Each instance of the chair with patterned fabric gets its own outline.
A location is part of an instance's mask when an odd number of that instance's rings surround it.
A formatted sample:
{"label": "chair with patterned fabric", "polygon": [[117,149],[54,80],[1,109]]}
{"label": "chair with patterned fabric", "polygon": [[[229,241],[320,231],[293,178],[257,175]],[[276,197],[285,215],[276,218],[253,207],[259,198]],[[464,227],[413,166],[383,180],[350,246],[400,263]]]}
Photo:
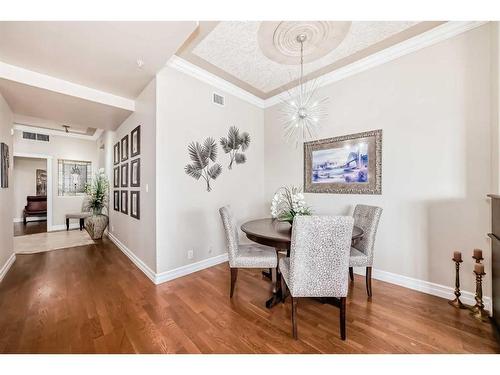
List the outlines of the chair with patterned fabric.
{"label": "chair with patterned fabric", "polygon": [[283,285],[283,291],[289,290],[292,302],[292,335],[297,340],[297,306],[298,298],[305,297],[335,297],[340,299],[340,328],[342,341],[346,338],[345,320],[346,316],[346,299],[348,291],[348,277],[349,255],[354,219],[348,216],[296,216],[293,222],[291,242],[290,258],[280,258],[279,267],[282,275]]}
{"label": "chair with patterned fabric", "polygon": [[355,208],[353,216],[354,218],[354,225],[362,229],[363,231],[363,237],[355,243],[350,249],[349,272],[351,280],[354,282],[353,267],[366,267],[366,288],[368,296],[371,297],[372,293],[371,279],[374,251],[374,247],[376,234],[380,218],[383,210],[379,207],[358,204]]}
{"label": "chair with patterned fabric", "polygon": [[230,296],[232,299],[237,278],[238,268],[255,268],[272,269],[272,274],[273,282],[276,283],[276,277],[277,257],[276,250],[273,248],[256,244],[252,244],[244,245],[239,243],[239,239],[238,230],[231,210],[229,206],[225,206],[219,209],[223,224],[226,237],[230,270],[231,274],[231,281]]}

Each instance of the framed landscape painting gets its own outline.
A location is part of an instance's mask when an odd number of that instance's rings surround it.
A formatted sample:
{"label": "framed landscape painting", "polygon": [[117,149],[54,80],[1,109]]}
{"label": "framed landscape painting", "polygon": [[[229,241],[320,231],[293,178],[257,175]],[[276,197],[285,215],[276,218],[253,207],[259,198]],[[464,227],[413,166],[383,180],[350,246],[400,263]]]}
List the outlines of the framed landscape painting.
{"label": "framed landscape painting", "polygon": [[120,211],[120,193],[118,190],[114,190],[113,195],[113,202],[114,210],[116,211]]}
{"label": "framed landscape painting", "polygon": [[116,188],[120,187],[120,168],[119,166],[114,168],[113,177],[113,187]]}
{"label": "framed landscape painting", "polygon": [[129,137],[127,133],[121,140],[121,160],[122,162],[127,160],[129,156]]}
{"label": "framed landscape painting", "polygon": [[371,131],[304,143],[304,191],[310,193],[366,194],[381,194],[382,188],[382,130]]}
{"label": "framed landscape painting", "polygon": [[140,187],[140,158],[134,160],[130,162],[131,168],[131,177],[130,186],[133,187]]}
{"label": "framed landscape painting", "polygon": [[124,190],[123,190],[121,191],[120,192],[120,211],[125,214],[128,214],[128,191]]}
{"label": "framed landscape painting", "polygon": [[141,146],[140,138],[141,134],[140,129],[141,131],[141,127],[139,124],[131,133],[131,158],[140,154],[140,144]]}
{"label": "framed landscape painting", "polygon": [[119,164],[120,160],[120,142],[118,142],[114,145],[113,149],[113,153],[114,165],[115,165]]}
{"label": "framed landscape painting", "polygon": [[129,167],[128,163],[126,163],[121,165],[121,174],[120,172],[121,180],[121,187],[128,187],[128,181]]}
{"label": "framed landscape painting", "polygon": [[130,194],[130,202],[131,200],[130,209],[130,216],[139,220],[140,218],[140,192],[138,191],[131,191]]}

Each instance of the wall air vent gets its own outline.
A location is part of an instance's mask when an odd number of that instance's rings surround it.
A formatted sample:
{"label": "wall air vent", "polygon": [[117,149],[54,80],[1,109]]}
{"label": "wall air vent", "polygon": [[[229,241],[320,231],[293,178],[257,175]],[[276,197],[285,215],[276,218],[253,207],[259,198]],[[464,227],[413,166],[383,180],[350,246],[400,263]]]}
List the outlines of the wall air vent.
{"label": "wall air vent", "polygon": [[49,142],[49,135],[44,134],[40,134],[36,133],[28,132],[23,131],[23,138],[26,139],[41,141]]}
{"label": "wall air vent", "polygon": [[215,93],[213,93],[212,102],[217,105],[222,106],[226,105],[225,104],[225,97],[219,94]]}

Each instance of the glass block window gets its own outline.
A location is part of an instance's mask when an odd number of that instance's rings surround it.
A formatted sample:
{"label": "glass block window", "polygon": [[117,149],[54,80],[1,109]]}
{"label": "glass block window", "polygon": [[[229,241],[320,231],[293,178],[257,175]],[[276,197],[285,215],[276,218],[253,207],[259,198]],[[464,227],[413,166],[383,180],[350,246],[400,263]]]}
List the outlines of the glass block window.
{"label": "glass block window", "polygon": [[66,160],[58,159],[58,196],[68,196],[83,195],[85,191],[85,185],[91,182],[92,175],[91,166],[91,162],[83,161]]}

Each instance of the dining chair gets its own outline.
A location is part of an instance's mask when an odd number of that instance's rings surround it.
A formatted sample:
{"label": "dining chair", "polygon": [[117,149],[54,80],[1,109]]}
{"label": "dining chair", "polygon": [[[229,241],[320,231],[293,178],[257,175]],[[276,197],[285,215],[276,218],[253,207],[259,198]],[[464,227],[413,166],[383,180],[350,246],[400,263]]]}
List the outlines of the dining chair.
{"label": "dining chair", "polygon": [[297,340],[297,307],[298,299],[304,297],[335,297],[340,299],[340,329],[342,341],[346,339],[346,299],[348,291],[348,275],[349,255],[354,219],[348,216],[296,216],[293,222],[291,239],[290,258],[280,258],[279,267],[282,276],[284,296],[286,296],[286,289],[290,291],[292,306],[292,335]]}
{"label": "dining chair", "polygon": [[238,230],[230,206],[224,206],[219,209],[226,237],[229,262],[231,277],[230,297],[232,299],[237,278],[239,268],[263,268],[272,270],[272,275],[273,283],[276,283],[277,254],[274,248],[256,244],[239,244]]}
{"label": "dining chair", "polygon": [[381,215],[383,210],[379,207],[359,204],[355,208],[353,215],[355,225],[363,230],[363,236],[351,247],[349,263],[349,273],[351,281],[354,281],[353,267],[366,267],[366,288],[368,296],[372,298],[372,290],[371,279],[374,254],[374,247],[376,234]]}

